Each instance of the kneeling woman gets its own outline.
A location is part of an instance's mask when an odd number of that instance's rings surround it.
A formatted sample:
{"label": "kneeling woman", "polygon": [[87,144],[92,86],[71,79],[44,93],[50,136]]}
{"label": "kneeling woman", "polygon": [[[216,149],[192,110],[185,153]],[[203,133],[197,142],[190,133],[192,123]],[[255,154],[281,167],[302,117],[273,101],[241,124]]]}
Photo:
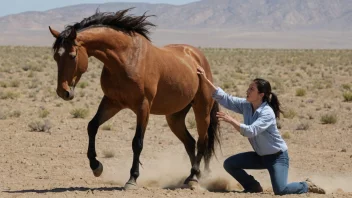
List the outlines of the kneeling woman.
{"label": "kneeling woman", "polygon": [[325,190],[317,186],[308,179],[302,182],[287,183],[289,164],[289,158],[287,150],[287,146],[280,134],[277,128],[276,120],[281,112],[279,100],[275,94],[271,92],[271,86],[269,82],[263,79],[254,79],[247,89],[247,98],[237,98],[226,93],[220,88],[213,85],[206,77],[203,68],[198,66],[197,71],[200,77],[211,90],[213,98],[226,108],[237,113],[243,114],[244,119],[244,123],[239,122],[230,116],[222,112],[218,112],[217,117],[221,120],[230,123],[242,136],[247,137],[254,150],[250,152],[240,153],[232,156],[225,160],[224,165],[225,170],[239,182],[245,188],[244,192],[255,193],[263,192],[261,185],[254,177],[246,173],[245,169],[267,169],[269,172],[274,193],[277,195],[294,194],[298,194],[310,192],[314,193],[325,194]]}

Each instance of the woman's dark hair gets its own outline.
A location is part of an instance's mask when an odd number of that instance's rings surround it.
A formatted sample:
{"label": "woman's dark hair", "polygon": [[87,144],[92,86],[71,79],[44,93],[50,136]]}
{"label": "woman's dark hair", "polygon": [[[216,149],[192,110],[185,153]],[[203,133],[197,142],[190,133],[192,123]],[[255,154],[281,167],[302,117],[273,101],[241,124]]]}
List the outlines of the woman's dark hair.
{"label": "woman's dark hair", "polygon": [[280,107],[280,103],[276,94],[272,93],[270,83],[266,80],[259,78],[257,78],[252,81],[256,83],[259,93],[264,93],[263,99],[263,102],[267,102],[269,105],[273,110],[276,118],[280,118],[280,113],[282,113],[282,111]]}

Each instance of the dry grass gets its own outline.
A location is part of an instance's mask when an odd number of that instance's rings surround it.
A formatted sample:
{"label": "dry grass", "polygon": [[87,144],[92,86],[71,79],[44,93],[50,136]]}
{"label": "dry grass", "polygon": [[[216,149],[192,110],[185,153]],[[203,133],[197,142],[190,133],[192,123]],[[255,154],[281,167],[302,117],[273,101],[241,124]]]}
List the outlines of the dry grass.
{"label": "dry grass", "polygon": [[[243,97],[250,81],[257,77],[268,79],[272,84],[273,92],[277,93],[284,107],[283,121],[291,120],[297,124],[283,124],[283,129],[307,128],[299,125],[295,119],[301,119],[302,115],[310,115],[305,119],[310,120],[310,126],[323,123],[318,119],[313,118],[321,118],[321,111],[325,103],[333,104],[330,101],[336,101],[336,97],[344,96],[342,102],[352,100],[351,93],[352,55],[351,50],[299,50],[237,49],[215,48],[202,48],[211,66],[215,84],[223,87],[227,92]],[[0,104],[7,104],[12,102],[25,104],[29,101],[35,102],[38,106],[46,106],[45,110],[40,110],[39,117],[44,118],[63,108],[70,108],[72,117],[87,119],[89,114],[88,108],[95,111],[102,96],[99,80],[102,64],[94,58],[90,58],[88,72],[84,74],[76,89],[76,99],[68,103],[61,100],[55,93],[57,69],[50,48],[42,47],[0,47],[0,67],[2,72],[0,76]],[[194,118],[190,117],[186,120],[188,128],[195,128]],[[350,105],[339,112],[345,115],[350,115]],[[2,111],[2,114],[7,114],[6,119],[19,117],[21,113],[14,116],[9,115],[10,110],[6,112]],[[336,110],[339,104],[330,105],[330,110]],[[103,126],[103,130],[111,130],[111,126]],[[30,107],[32,112],[38,112],[34,107]],[[344,120],[350,116],[343,116]],[[49,102],[55,105],[48,106]],[[78,103],[81,108],[77,108]]]}
{"label": "dry grass", "polygon": [[39,113],[39,118],[45,118],[51,113],[46,109],[44,108],[40,110]]}
{"label": "dry grass", "polygon": [[113,158],[115,155],[116,154],[112,151],[104,150],[103,153],[104,158]]}
{"label": "dry grass", "polygon": [[320,117],[322,118],[320,119],[323,125],[324,124],[335,124],[337,121],[337,116],[334,114],[326,114]]}
{"label": "dry grass", "polygon": [[[30,189],[50,189],[60,187],[85,186],[89,188],[97,188],[104,185],[104,178],[97,180],[91,175],[86,157],[87,141],[87,125],[95,113],[103,95],[100,85],[100,76],[103,64],[91,57],[88,70],[82,77],[76,89],[76,98],[71,101],[64,101],[56,95],[57,66],[52,57],[52,50],[47,47],[0,47],[0,122],[3,134],[2,138],[4,162],[3,176],[6,180],[2,187],[15,191],[26,186]],[[229,93],[243,98],[249,84],[253,78],[259,77],[267,79],[271,82],[274,91],[278,96],[285,112],[279,121],[278,126],[289,147],[292,167],[299,171],[289,173],[292,178],[302,178],[303,174],[338,176],[350,174],[351,168],[351,131],[352,103],[347,101],[342,93],[352,92],[352,50],[292,50],[244,49],[202,49],[210,63],[215,83]],[[102,126],[102,130],[96,135],[98,159],[103,157],[112,159],[101,159],[102,163],[107,166],[106,174],[111,174],[111,178],[121,178],[112,174],[110,167],[116,167],[117,172],[129,174],[132,154],[131,144],[136,128],[136,117],[132,111],[123,110]],[[170,153],[184,157],[186,152],[178,138],[172,133],[166,123],[164,116],[151,115],[149,122],[141,161],[147,166],[152,162],[160,162],[160,154]],[[218,155],[222,172],[221,161],[227,156],[252,149],[245,138],[241,137],[228,125],[222,124],[220,128],[222,132],[222,143],[223,155]],[[186,125],[193,136],[197,135],[194,115],[190,112],[186,120]],[[162,193],[180,193],[172,196],[187,197],[192,193],[196,196],[204,196],[192,191],[157,191],[155,195]],[[176,170],[177,162],[174,166],[163,165],[170,173]],[[146,170],[159,170],[159,166],[143,169],[142,176],[146,178]],[[183,169],[188,175],[189,161],[180,164],[188,167]],[[58,192],[49,192],[42,196],[55,196]],[[97,196],[104,197],[103,191],[94,191]],[[33,179],[44,174],[50,179]],[[165,161],[175,163],[171,159],[168,154]],[[142,188],[142,192],[149,192],[153,189]],[[324,114],[335,116],[321,119]],[[104,193],[119,193],[120,191],[106,191]],[[270,186],[270,180],[258,179],[268,182],[266,186]],[[44,135],[51,131],[50,139]],[[233,196],[238,194],[220,194],[226,196]],[[70,193],[92,193],[75,191]],[[206,191],[204,197],[211,197]],[[270,192],[263,195],[271,197]],[[109,123],[113,123],[113,131],[110,131],[112,127]],[[297,90],[305,90],[305,94]],[[241,120],[241,115],[235,115]],[[255,174],[263,174],[256,171]],[[265,171],[265,177],[269,177]],[[345,184],[349,184],[347,178]]]}
{"label": "dry grass", "polygon": [[89,110],[88,109],[80,108],[76,108],[74,109],[69,113],[75,118],[86,118],[88,115],[89,114]]}
{"label": "dry grass", "polygon": [[293,109],[289,109],[283,112],[284,119],[285,118],[290,119],[293,119],[297,114]]}
{"label": "dry grass", "polygon": [[346,102],[351,102],[352,100],[352,92],[348,91],[350,92],[347,92],[343,93],[343,97]]}
{"label": "dry grass", "polygon": [[187,127],[191,129],[196,128],[196,123],[195,118],[190,116],[189,118],[188,116],[187,123],[188,121],[188,126]]}
{"label": "dry grass", "polygon": [[113,129],[111,128],[113,128],[111,124],[107,124],[102,126],[102,130],[106,130],[109,131]]}
{"label": "dry grass", "polygon": [[[284,108],[284,113],[279,124],[280,130],[294,131],[299,130],[324,129],[324,124],[337,123],[337,116],[342,127],[348,128],[352,114],[350,103],[351,99],[352,50],[312,50],[236,49],[214,48],[202,48],[211,66],[215,84],[222,87],[225,91],[240,97],[244,96],[248,85],[252,79],[259,77],[269,80],[273,88],[273,92],[277,94]],[[85,124],[92,118],[90,113],[94,114],[103,95],[100,86],[100,75],[103,63],[94,58],[90,58],[88,70],[83,76],[76,89],[76,97],[73,101],[65,102],[55,94],[57,69],[56,64],[53,59],[51,49],[46,47],[0,47],[0,104],[3,108],[0,113],[0,119],[22,119],[26,118],[31,121],[38,119],[60,117],[61,120],[76,118],[85,119]],[[187,128],[195,130],[196,124],[193,115],[187,117],[186,122]],[[326,111],[339,113],[334,117],[322,117]],[[102,126],[102,130],[112,130],[112,126],[108,124]],[[134,130],[134,122],[125,127]],[[120,125],[116,124],[117,131]],[[164,122],[163,127],[168,128]]]}
{"label": "dry grass", "polygon": [[287,140],[288,139],[292,138],[291,137],[291,133],[290,132],[286,132],[282,134],[282,137]]}
{"label": "dry grass", "polygon": [[28,126],[29,126],[30,130],[30,131],[35,132],[50,132],[50,130],[52,126],[51,122],[47,120],[39,120],[31,122],[30,122]]}
{"label": "dry grass", "polygon": [[310,126],[308,122],[303,122],[305,123],[301,123],[297,126],[296,130],[308,130]]}
{"label": "dry grass", "polygon": [[302,88],[298,88],[297,90],[296,88],[296,96],[305,96],[306,94],[306,90]]}

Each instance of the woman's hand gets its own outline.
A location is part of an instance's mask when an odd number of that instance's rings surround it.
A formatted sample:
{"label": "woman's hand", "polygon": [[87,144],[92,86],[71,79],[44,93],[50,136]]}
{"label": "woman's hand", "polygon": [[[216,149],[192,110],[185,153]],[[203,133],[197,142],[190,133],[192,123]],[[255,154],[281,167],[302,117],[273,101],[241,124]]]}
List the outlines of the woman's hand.
{"label": "woman's hand", "polygon": [[201,66],[197,66],[197,74],[199,74],[201,76],[206,78],[205,71]]}
{"label": "woman's hand", "polygon": [[234,126],[237,131],[240,131],[240,122],[237,121],[237,120],[226,113],[222,112],[218,111],[220,112],[217,112],[217,115],[216,115],[219,121],[224,121],[229,123]]}
{"label": "woman's hand", "polygon": [[232,124],[235,119],[226,113],[218,111],[216,117],[217,115],[218,120],[227,122],[231,124]]}
{"label": "woman's hand", "polygon": [[202,67],[198,66],[197,67],[197,73],[201,78],[205,84],[206,85],[211,89],[211,93],[213,93],[217,88],[206,76],[205,71]]}

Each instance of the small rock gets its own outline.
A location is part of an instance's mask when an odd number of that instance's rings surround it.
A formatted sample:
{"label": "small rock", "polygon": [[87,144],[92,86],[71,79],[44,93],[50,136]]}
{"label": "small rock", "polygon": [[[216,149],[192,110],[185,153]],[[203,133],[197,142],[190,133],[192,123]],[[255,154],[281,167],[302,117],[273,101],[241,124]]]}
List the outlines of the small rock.
{"label": "small rock", "polygon": [[312,99],[310,99],[306,101],[306,103],[310,103],[310,104],[314,102],[314,100]]}
{"label": "small rock", "polygon": [[346,149],[342,149],[341,152],[347,152],[347,150]]}
{"label": "small rock", "polygon": [[344,194],[344,190],[340,188],[339,187],[336,191],[336,193],[342,194],[343,192]]}

